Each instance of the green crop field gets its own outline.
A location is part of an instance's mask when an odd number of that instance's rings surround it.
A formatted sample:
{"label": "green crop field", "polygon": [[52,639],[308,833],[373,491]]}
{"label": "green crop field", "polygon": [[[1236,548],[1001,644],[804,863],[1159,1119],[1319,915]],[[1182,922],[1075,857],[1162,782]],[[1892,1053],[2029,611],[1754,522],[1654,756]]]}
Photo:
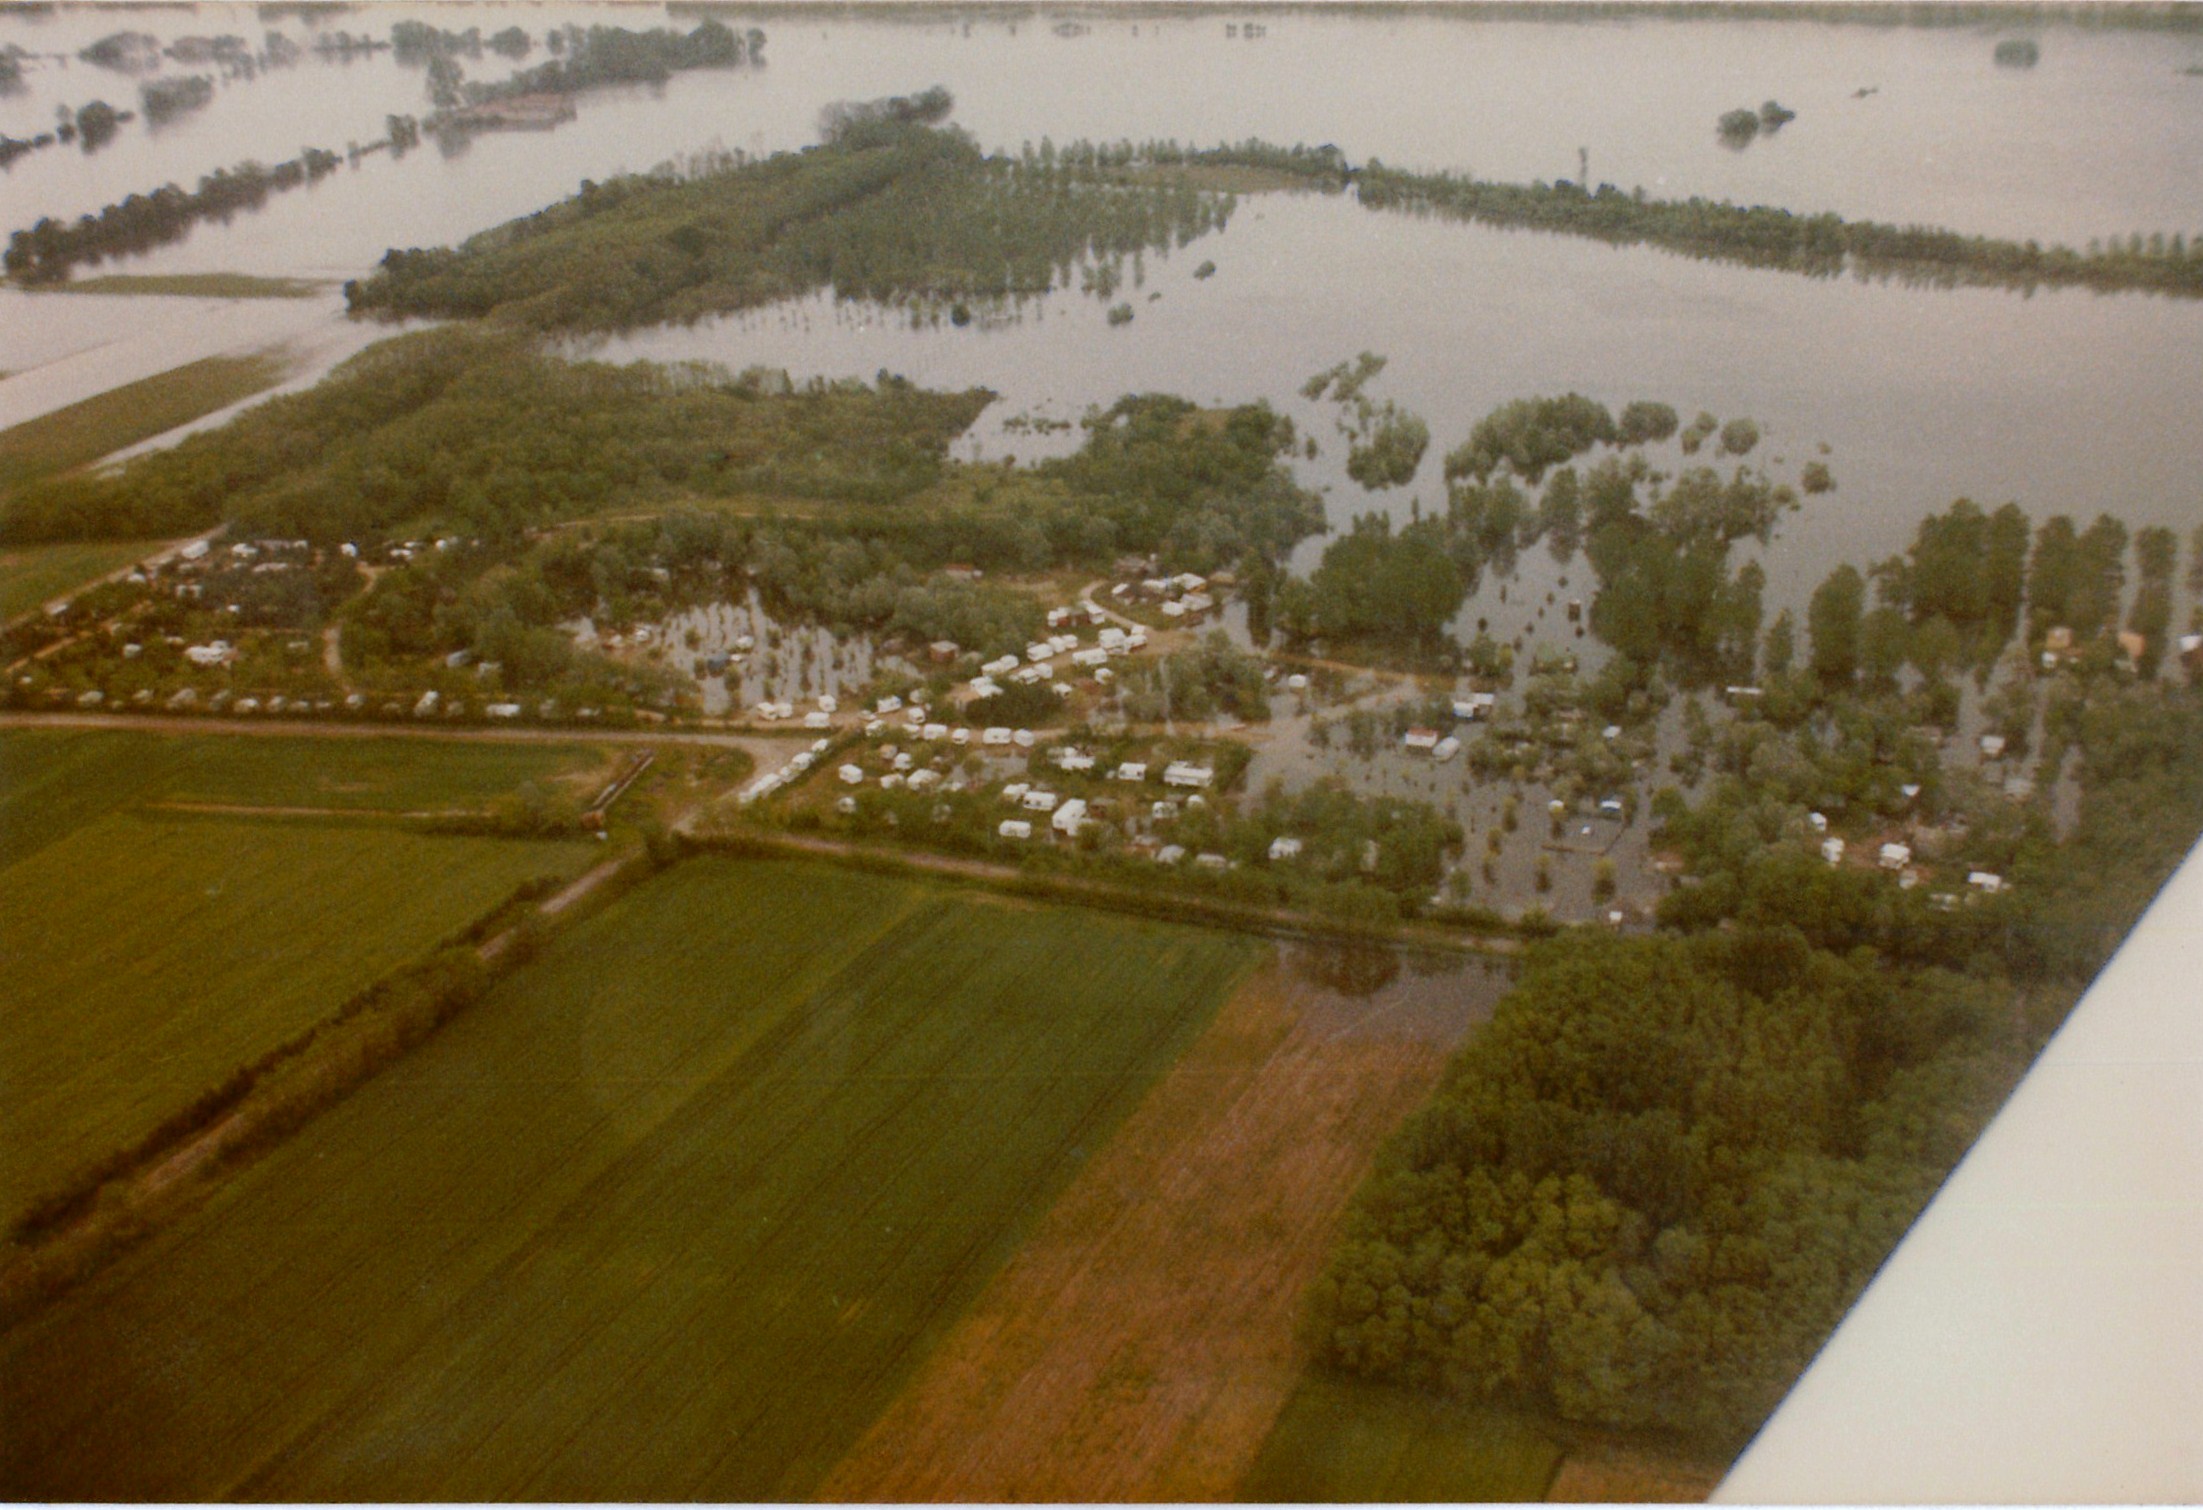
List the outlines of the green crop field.
{"label": "green crop field", "polygon": [[1527,1423],[1502,1410],[1313,1373],[1302,1380],[1273,1429],[1239,1496],[1244,1501],[1275,1503],[1336,1502],[1503,1502],[1543,1500],[1559,1464],[1562,1448]]}
{"label": "green crop field", "polygon": [[0,873],[0,951],[8,961],[0,1003],[0,1223],[13,1223],[29,1203],[102,1156],[134,1142],[227,1076],[333,1011],[349,996],[493,907],[525,879],[577,871],[588,854],[584,847],[430,836],[384,826],[152,819],[116,812],[77,829]]}
{"label": "green crop field", "polygon": [[585,746],[364,737],[171,736],[130,731],[0,730],[0,867],[14,862],[111,810],[150,801],[398,812],[475,808],[528,782],[551,783],[574,773],[599,771],[607,758],[601,750]]}
{"label": "green crop field", "polygon": [[119,542],[81,542],[0,550],[0,621],[12,620],[158,551],[161,542],[140,540]]}
{"label": "green crop field", "polygon": [[0,1497],[782,1499],[801,1497],[849,1446],[1075,1169],[1206,1022],[1261,948],[1244,938],[978,896],[792,862],[701,859],[680,865],[585,922],[483,1001],[136,1253],[0,1340]]}

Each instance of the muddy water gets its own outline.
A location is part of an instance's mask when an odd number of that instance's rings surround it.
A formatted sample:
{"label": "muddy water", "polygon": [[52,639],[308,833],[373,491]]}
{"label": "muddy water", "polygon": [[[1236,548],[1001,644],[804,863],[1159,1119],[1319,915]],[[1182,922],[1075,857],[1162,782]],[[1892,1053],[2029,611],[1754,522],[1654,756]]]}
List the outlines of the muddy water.
{"label": "muddy water", "polygon": [[[2026,71],[1993,64],[1998,31],[1733,21],[1527,22],[1346,14],[1265,16],[1259,38],[1224,16],[1083,21],[1066,37],[1044,8],[1037,20],[759,21],[769,38],[762,69],[679,76],[663,87],[588,96],[577,121],[552,134],[484,136],[450,159],[433,150],[368,164],[156,258],[169,264],[283,271],[353,268],[393,245],[451,241],[620,168],[639,169],[713,143],[758,152],[805,144],[825,103],[946,84],[960,100],[958,119],[989,147],[1053,137],[1336,142],[1354,156],[1517,179],[1576,177],[1585,153],[1593,177],[1666,195],[1728,197],[1998,234],[2059,239],[2203,227],[2203,86],[2180,70],[2203,59],[2203,42],[2178,34],[2035,29],[2042,61]],[[18,162],[0,183],[9,227],[42,213],[72,216],[172,178],[187,183],[218,165],[378,139],[386,114],[426,110],[423,73],[383,53],[345,63],[315,60],[222,84],[209,107],[157,128],[135,121],[96,154],[59,146]],[[0,99],[0,130],[22,138],[51,125],[57,103],[136,105],[136,80],[73,58],[86,42],[125,25],[161,38],[231,32],[258,44],[271,24],[247,6],[113,12],[85,5],[0,17],[0,40],[31,51],[24,90]],[[271,23],[302,44],[323,28],[387,36],[390,20],[409,15],[491,31],[607,19],[605,9],[562,5],[388,6]],[[1720,112],[1773,97],[1799,113],[1780,133],[1731,152],[1713,131]],[[653,4],[618,6],[616,25],[686,25]],[[496,80],[515,65],[489,54],[464,63],[469,78]]]}
{"label": "muddy water", "polygon": [[[1373,215],[1342,195],[1249,197],[1226,232],[1141,265],[1130,325],[1108,327],[1099,301],[1061,292],[964,330],[816,296],[736,318],[643,333],[591,348],[607,357],[707,358],[835,377],[889,369],[933,385],[987,385],[1004,395],[962,444],[963,455],[1033,457],[1077,443],[1006,426],[1027,412],[1067,420],[1126,391],[1165,389],[1210,402],[1267,398],[1320,443],[1303,477],[1328,491],[1334,526],[1369,508],[1400,516],[1441,503],[1440,459],[1482,412],[1514,395],[1577,389],[1616,405],[1640,396],[1762,422],[1761,459],[1789,477],[1826,442],[1839,487],[1788,522],[1769,561],[1769,606],[1797,605],[1832,565],[1898,549],[1921,514],[1960,496],[2182,526],[2203,517],[2203,431],[2191,419],[2203,381],[2203,305],[2141,297],[1928,290],[1806,279],[1576,241]],[[452,241],[604,176],[716,145],[765,152],[810,141],[821,104],[943,81],[958,95],[958,119],[989,147],[1079,136],[1336,141],[1356,157],[1522,178],[1592,175],[1666,194],[1702,193],[2076,242],[2135,229],[2203,230],[2203,81],[2181,72],[2203,58],[2203,40],[2175,34],[2042,29],[2037,68],[1997,69],[1992,31],[1757,22],[1511,23],[1419,17],[1272,16],[1256,38],[1225,17],[1056,24],[767,22],[766,64],[586,96],[578,120],[554,132],[484,135],[459,153],[382,154],[126,265],[144,271],[224,269],[343,278],[390,246]],[[135,122],[96,154],[56,146],[0,174],[0,225],[92,209],[123,192],[244,158],[376,138],[385,113],[423,109],[422,74],[384,54],[346,64],[315,61],[224,84],[211,106],[157,130]],[[308,377],[357,344],[327,298],[282,306],[178,300],[36,299],[0,293],[2,424],[199,355],[292,340],[309,348]],[[1371,496],[1346,479],[1333,410],[1297,397],[1305,376],[1366,348],[1392,359],[1370,391],[1428,418],[1434,446],[1413,484]],[[128,104],[136,82],[70,58],[121,18],[69,8],[0,18],[0,36],[33,52],[26,88],[0,101],[0,129],[22,136],[94,94]],[[1540,548],[1486,580],[1462,617],[1527,643],[1567,638],[1534,612],[1569,569]],[[1714,140],[1716,114],[1769,96],[1799,111],[1798,120],[1739,153]],[[267,30],[247,8],[127,12],[156,36]],[[527,28],[603,17],[582,7],[419,9],[438,23]],[[338,14],[320,25],[386,33],[396,7]],[[665,24],[657,6],[628,6],[621,25]],[[465,66],[485,79],[511,66],[487,55]]]}

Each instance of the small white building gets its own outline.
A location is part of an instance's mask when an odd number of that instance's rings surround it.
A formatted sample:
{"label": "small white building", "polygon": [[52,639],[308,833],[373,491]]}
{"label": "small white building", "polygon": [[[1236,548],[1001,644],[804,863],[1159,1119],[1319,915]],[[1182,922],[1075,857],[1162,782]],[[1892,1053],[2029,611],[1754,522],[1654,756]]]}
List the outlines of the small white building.
{"label": "small white building", "polygon": [[987,747],[1007,747],[1011,744],[1012,732],[1008,727],[987,727],[982,734],[982,744]]}
{"label": "small white building", "polygon": [[1910,846],[1899,842],[1888,842],[1880,847],[1878,861],[1881,868],[1894,871],[1901,871],[1912,863],[1912,851]]}
{"label": "small white building", "polygon": [[1030,784],[1025,782],[1013,782],[1005,785],[1001,790],[1003,800],[1014,804],[1020,802],[1030,788]]}
{"label": "small white building", "polygon": [[998,827],[998,835],[1002,838],[1021,841],[1031,839],[1033,832],[1032,824],[1027,820],[1011,818],[1003,820]]}
{"label": "small white building", "polygon": [[1166,785],[1189,788],[1206,788],[1214,782],[1214,770],[1210,767],[1195,765],[1189,762],[1177,761],[1168,764],[1165,769],[1163,779]]}
{"label": "small white building", "polygon": [[1000,677],[1016,670],[1020,663],[1019,658],[1013,655],[1006,655],[982,664],[981,671],[988,677]]}
{"label": "small white building", "polygon": [[1057,832],[1074,838],[1088,820],[1088,806],[1084,799],[1072,798],[1065,801],[1055,810],[1051,822]]}
{"label": "small white building", "polygon": [[1213,852],[1203,852],[1196,855],[1194,862],[1197,866],[1210,870],[1223,871],[1231,868],[1231,861],[1224,855]]}
{"label": "small white building", "polygon": [[1012,741],[1015,746],[1022,749],[1032,749],[1036,743],[1036,737],[1030,729],[1020,729],[1013,731]]}
{"label": "small white building", "polygon": [[1172,800],[1164,799],[1152,802],[1150,808],[1151,820],[1158,822],[1176,821],[1180,815],[1179,803]]}
{"label": "small white building", "polygon": [[1066,771],[1088,771],[1094,768],[1095,760],[1091,754],[1072,746],[1058,746],[1052,752],[1052,760],[1057,767]]}
{"label": "small white building", "polygon": [[1309,685],[1309,679],[1305,673],[1291,673],[1286,679],[1285,685],[1289,691],[1298,692],[1306,691]]}
{"label": "small white building", "polygon": [[1148,765],[1144,762],[1126,761],[1120,763],[1113,774],[1112,779],[1124,782],[1142,783],[1148,779]]}
{"label": "small white building", "polygon": [[1825,814],[1815,811],[1807,814],[1807,821],[1816,833],[1824,834],[1828,832],[1829,822]]}
{"label": "small white building", "polygon": [[883,717],[902,710],[903,701],[899,695],[889,695],[881,698],[874,704],[874,712]]}
{"label": "small white building", "polygon": [[1277,836],[1271,843],[1268,850],[1268,858],[1274,862],[1292,859],[1301,854],[1303,847],[1303,839],[1293,836]]}
{"label": "small white building", "polygon": [[1433,750],[1441,737],[1436,730],[1417,726],[1407,731],[1403,738],[1403,745],[1410,750],[1427,752]]}
{"label": "small white building", "polygon": [[1060,800],[1057,794],[1045,789],[1031,788],[1026,791],[1021,800],[1021,805],[1025,810],[1044,813],[1052,812],[1058,807]]}
{"label": "small white building", "polygon": [[804,720],[804,727],[809,730],[823,730],[831,727],[830,715],[823,711],[813,711],[806,714]]}
{"label": "small white building", "polygon": [[1186,853],[1182,845],[1170,844],[1162,847],[1155,855],[1157,863],[1167,866],[1174,866],[1182,862]]}
{"label": "small white building", "polygon": [[2000,874],[1979,870],[1969,871],[1967,883],[1970,887],[1983,893],[1993,895],[2001,892],[2004,885],[2003,879]]}
{"label": "small white building", "polygon": [[1437,741],[1431,750],[1432,760],[1441,763],[1451,761],[1461,753],[1462,745],[1459,739],[1448,734]]}
{"label": "small white building", "polygon": [[928,722],[919,730],[919,737],[928,742],[940,742],[948,737],[949,730],[945,723],[935,722]]}
{"label": "small white building", "polygon": [[854,764],[842,764],[837,772],[839,779],[845,784],[853,786],[861,784],[865,778],[865,774],[861,767]]}
{"label": "small white building", "polygon": [[1846,851],[1846,841],[1839,837],[1830,837],[1823,840],[1820,845],[1820,852],[1824,860],[1831,866],[1841,865]]}
{"label": "small white building", "polygon": [[928,791],[940,783],[942,778],[939,772],[929,769],[920,769],[909,774],[907,783],[910,791]]}
{"label": "small white building", "polygon": [[1985,759],[1994,760],[2001,758],[2006,751],[2007,743],[2005,736],[1998,734],[1983,734],[1979,740],[1980,752]]}

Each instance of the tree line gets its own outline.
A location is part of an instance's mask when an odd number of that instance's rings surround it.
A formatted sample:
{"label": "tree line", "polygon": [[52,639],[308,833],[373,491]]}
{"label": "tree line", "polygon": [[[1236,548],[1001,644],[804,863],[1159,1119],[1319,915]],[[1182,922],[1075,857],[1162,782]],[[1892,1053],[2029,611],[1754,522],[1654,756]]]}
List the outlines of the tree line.
{"label": "tree line", "polygon": [[186,237],[194,225],[205,220],[224,220],[242,210],[257,209],[270,195],[314,182],[334,171],[343,160],[334,152],[308,146],[296,157],[268,167],[252,160],[203,176],[193,192],[170,183],[148,193],[134,193],[72,223],[43,217],[32,226],[12,233],[0,263],[9,277],[32,283],[64,280],[72,267],[150,249]]}
{"label": "tree line", "polygon": [[1514,184],[1449,172],[1419,174],[1390,169],[1373,161],[1353,174],[1361,203],[1369,208],[1590,237],[1618,245],[1651,245],[1692,255],[1817,276],[1836,276],[1846,271],[1947,286],[1975,284],[2021,289],[2071,286],[2187,297],[2203,296],[2203,240],[2191,244],[2184,233],[2137,235],[2094,242],[2086,250],[1970,235],[1928,226],[1893,224],[1702,199],[1658,200],[1602,183],[1595,190],[1570,182]]}

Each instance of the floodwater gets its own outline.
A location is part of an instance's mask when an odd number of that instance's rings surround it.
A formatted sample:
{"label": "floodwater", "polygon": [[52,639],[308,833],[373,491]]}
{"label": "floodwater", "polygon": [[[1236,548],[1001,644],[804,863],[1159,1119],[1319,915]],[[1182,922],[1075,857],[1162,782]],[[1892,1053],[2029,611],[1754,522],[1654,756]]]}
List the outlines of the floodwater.
{"label": "floodwater", "polygon": [[[485,134],[457,153],[372,154],[321,182],[121,265],[127,271],[229,270],[338,279],[363,273],[387,246],[452,242],[605,176],[717,146],[764,152],[809,142],[824,103],[945,83],[958,96],[957,120],[991,148],[1074,136],[1338,142],[1353,157],[1523,179],[1590,174],[1668,196],[1696,193],[2073,243],[2136,230],[2203,234],[2203,79],[2203,37],[2042,27],[2036,68],[1997,68],[1994,30],[1729,21],[1533,22],[1304,14],[1263,16],[1258,38],[1227,16],[1064,21],[1043,12],[1038,21],[765,21],[765,63],[584,96],[578,119],[552,133]],[[1788,479],[1826,443],[1839,488],[1787,521],[1768,561],[1770,606],[1798,604],[1831,566],[1900,549],[1920,515],[1959,496],[2181,527],[2203,517],[2203,438],[2191,415],[2203,382],[2203,304],[2141,296],[1928,289],[1797,277],[1594,243],[1377,214],[1340,195],[1247,196],[1226,231],[1143,265],[1130,325],[1108,327],[1100,302],[1064,291],[972,328],[914,328],[900,313],[815,297],[736,317],[638,333],[588,348],[610,359],[698,357],[830,377],[893,370],[929,385],[984,385],[1004,395],[962,444],[963,455],[1031,457],[1075,445],[1077,434],[1011,433],[1003,422],[1028,411],[1068,420],[1129,390],[1173,390],[1205,402],[1268,399],[1323,448],[1301,475],[1330,494],[1330,518],[1442,505],[1439,462],[1479,415],[1510,397],[1577,389],[1616,406],[1638,396],[1760,421],[1766,437],[1754,458]],[[97,153],[53,146],[0,173],[0,224],[11,228],[250,157],[375,140],[386,114],[424,109],[422,74],[384,54],[225,80],[211,106],[157,129],[136,121]],[[291,343],[311,377],[374,332],[344,323],[334,296],[283,306],[0,294],[0,423],[210,352]],[[0,100],[0,130],[21,137],[50,123],[56,103],[135,102],[135,81],[70,57],[91,38],[124,25],[169,37],[268,29],[248,8],[0,15],[0,39],[30,50],[26,88]],[[1333,409],[1298,398],[1302,379],[1366,348],[1391,359],[1369,392],[1427,417],[1434,443],[1414,484],[1372,496],[1346,479]],[[1540,548],[1525,552],[1512,581],[1490,574],[1463,619],[1488,618],[1503,639],[1542,631],[1533,610],[1569,571]],[[317,25],[384,34],[394,16],[531,31],[605,16],[573,5],[346,11]],[[1799,113],[1780,133],[1733,152],[1712,131],[1721,110],[1773,97]],[[619,25],[683,24],[653,6],[621,6]],[[468,73],[491,78],[513,65],[486,54]],[[309,42],[314,28],[289,17],[278,28]]]}

